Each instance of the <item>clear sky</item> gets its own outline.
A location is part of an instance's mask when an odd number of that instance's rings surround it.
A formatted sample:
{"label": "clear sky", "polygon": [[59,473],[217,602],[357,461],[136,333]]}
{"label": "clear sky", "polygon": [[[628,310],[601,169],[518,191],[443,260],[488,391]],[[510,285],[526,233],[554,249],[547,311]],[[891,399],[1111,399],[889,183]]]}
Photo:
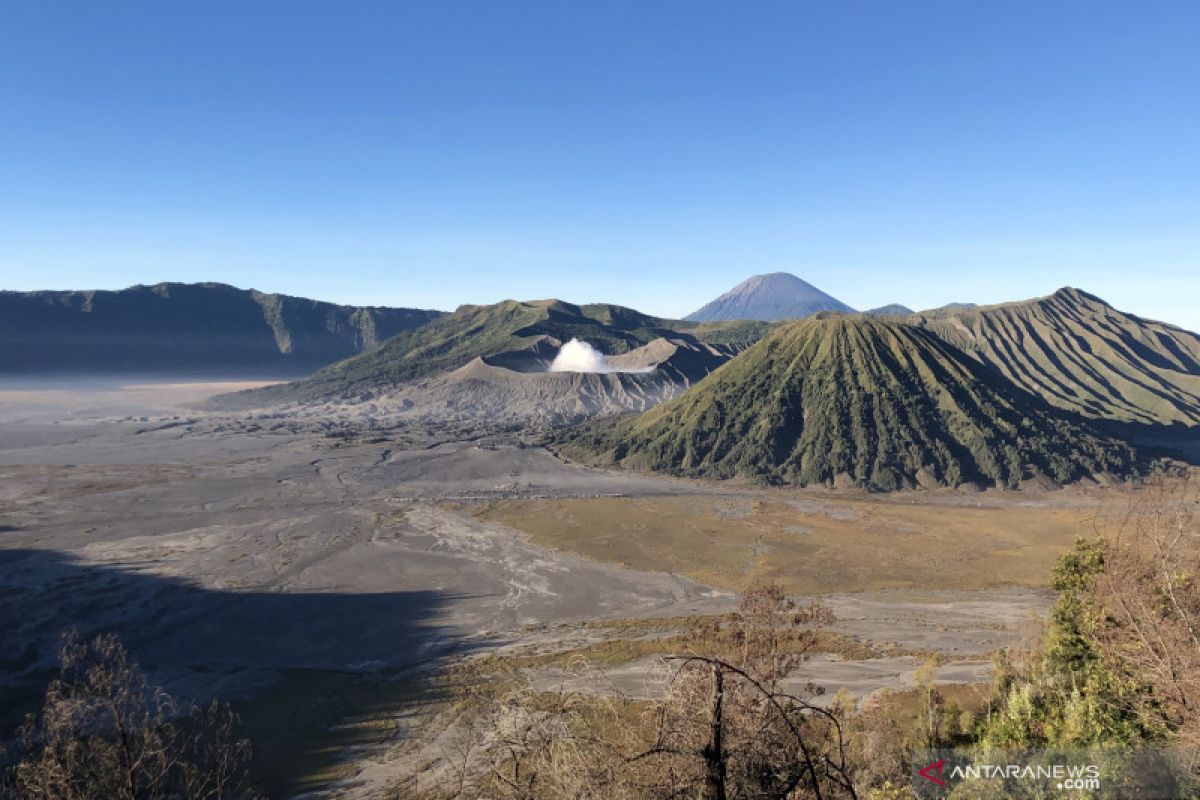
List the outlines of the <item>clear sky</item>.
{"label": "clear sky", "polygon": [[0,4],[0,288],[118,288],[139,282],[212,280],[345,302],[449,308],[511,297],[617,302],[662,315],[684,315],[754,272],[789,270],[856,307],[1018,300],[1070,284],[1093,291],[1119,307],[1200,330],[1200,3],[1013,0],[947,2],[574,0],[193,2],[35,0]]}

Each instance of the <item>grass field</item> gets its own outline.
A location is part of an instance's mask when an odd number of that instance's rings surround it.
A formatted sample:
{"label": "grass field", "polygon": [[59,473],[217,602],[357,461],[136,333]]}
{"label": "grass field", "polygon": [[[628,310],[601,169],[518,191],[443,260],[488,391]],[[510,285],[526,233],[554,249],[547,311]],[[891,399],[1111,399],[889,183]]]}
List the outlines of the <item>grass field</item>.
{"label": "grass field", "polygon": [[[613,637],[593,641],[585,645],[562,648],[538,647],[527,651],[475,656],[469,662],[473,672],[509,672],[521,669],[552,666],[567,667],[580,659],[593,667],[603,668],[624,664],[649,657],[695,653],[735,660],[738,652],[725,638],[714,637],[704,624],[723,625],[729,622],[728,614],[665,619],[622,620],[620,626],[606,629],[594,626],[593,630],[611,633]],[[781,646],[790,652],[832,654],[845,659],[865,659],[902,654],[903,650],[897,647],[881,648],[848,636],[824,630],[813,630],[788,640]]]}
{"label": "grass field", "polygon": [[955,496],[906,495],[872,496],[765,493],[500,501],[470,508],[477,517],[521,531],[537,544],[635,568],[677,573],[714,587],[739,590],[757,581],[775,580],[792,593],[812,594],[894,588],[969,590],[1009,585],[1044,587],[1052,564],[1077,536],[1092,534],[1094,518],[1130,503],[1124,490],[1092,490],[1086,493],[995,494],[968,503]]}

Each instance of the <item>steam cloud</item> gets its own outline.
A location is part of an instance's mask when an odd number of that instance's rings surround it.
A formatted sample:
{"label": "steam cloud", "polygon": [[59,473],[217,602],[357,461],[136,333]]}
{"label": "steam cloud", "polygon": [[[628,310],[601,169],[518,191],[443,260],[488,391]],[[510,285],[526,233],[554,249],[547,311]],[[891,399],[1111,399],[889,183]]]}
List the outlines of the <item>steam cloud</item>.
{"label": "steam cloud", "polygon": [[609,373],[614,371],[608,364],[605,355],[586,342],[573,338],[562,347],[549,367],[549,372],[568,372]]}

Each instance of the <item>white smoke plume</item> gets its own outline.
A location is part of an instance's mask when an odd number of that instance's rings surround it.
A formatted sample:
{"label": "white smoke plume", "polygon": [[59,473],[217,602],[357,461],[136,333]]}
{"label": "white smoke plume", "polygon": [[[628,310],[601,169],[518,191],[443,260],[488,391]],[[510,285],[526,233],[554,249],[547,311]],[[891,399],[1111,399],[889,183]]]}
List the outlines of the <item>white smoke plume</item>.
{"label": "white smoke plume", "polygon": [[605,355],[586,342],[573,338],[560,349],[549,368],[549,372],[568,372],[609,373],[614,371],[608,364]]}

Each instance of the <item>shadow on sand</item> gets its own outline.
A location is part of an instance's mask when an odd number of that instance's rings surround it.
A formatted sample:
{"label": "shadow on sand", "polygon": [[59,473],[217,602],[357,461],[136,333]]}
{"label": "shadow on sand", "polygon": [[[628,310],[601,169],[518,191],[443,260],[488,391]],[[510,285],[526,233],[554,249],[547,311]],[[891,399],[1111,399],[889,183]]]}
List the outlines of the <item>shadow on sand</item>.
{"label": "shadow on sand", "polygon": [[93,565],[55,551],[0,549],[0,739],[8,739],[24,714],[37,708],[46,684],[55,671],[57,647],[63,631],[73,628],[88,637],[105,631],[117,634],[154,680],[179,697],[201,701],[213,697],[231,699],[242,714],[255,749],[255,777],[274,798],[313,788],[332,777],[331,768],[349,747],[386,739],[394,733],[394,720],[407,704],[429,696],[428,678],[446,658],[480,644],[467,642],[441,620],[454,596],[429,590],[372,594],[263,592],[203,588],[184,578],[148,574],[143,564]]}

